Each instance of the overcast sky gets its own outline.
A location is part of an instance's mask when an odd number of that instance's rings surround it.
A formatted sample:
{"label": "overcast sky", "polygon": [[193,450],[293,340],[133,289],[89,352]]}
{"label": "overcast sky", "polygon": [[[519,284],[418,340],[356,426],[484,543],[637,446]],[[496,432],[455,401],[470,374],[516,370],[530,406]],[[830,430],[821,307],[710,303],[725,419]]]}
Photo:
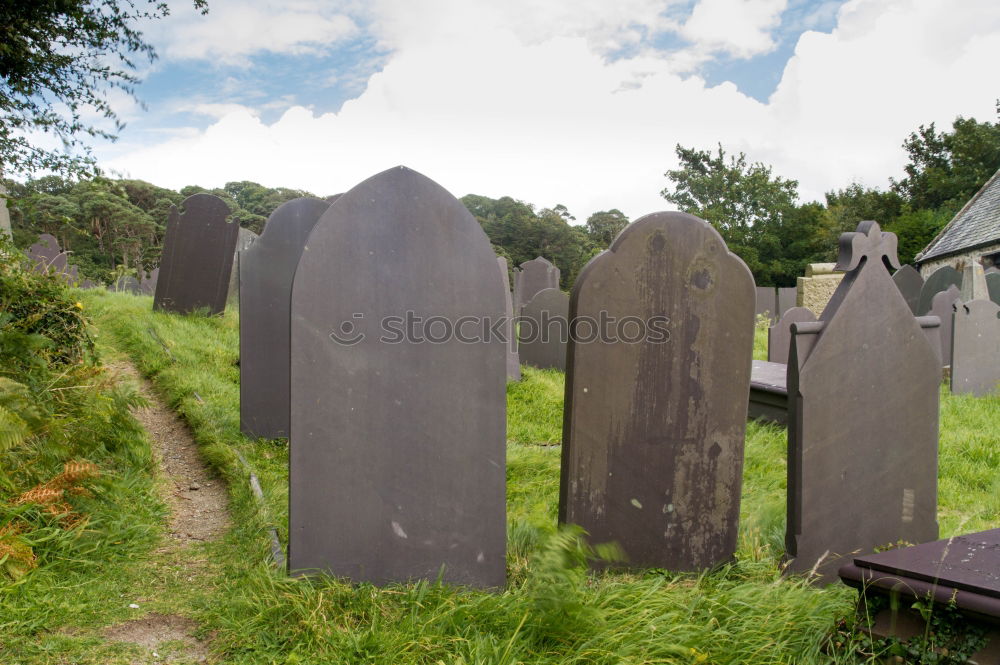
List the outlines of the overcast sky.
{"label": "overcast sky", "polygon": [[373,174],[402,163],[431,177],[457,196],[473,193],[494,197],[509,195],[545,208],[563,203],[581,222],[594,211],[618,207],[631,218],[670,207],[658,194],[668,183],[663,172],[677,165],[673,146],[723,147],[774,166],[776,174],[799,180],[802,200],[821,199],[825,191],[858,182],[884,187],[906,162],[900,143],[922,123],[948,127],[957,114],[992,122],[1000,89],[1000,0],[347,0],[210,0],[210,14],[201,17],[183,0],[175,0],[171,17],[146,28],[160,56],[137,91],[147,110],[122,97],[117,107],[128,124],[115,145],[99,145],[97,155],[103,168],[175,189],[192,183],[214,188],[234,179],[304,189],[322,196],[343,191]]}

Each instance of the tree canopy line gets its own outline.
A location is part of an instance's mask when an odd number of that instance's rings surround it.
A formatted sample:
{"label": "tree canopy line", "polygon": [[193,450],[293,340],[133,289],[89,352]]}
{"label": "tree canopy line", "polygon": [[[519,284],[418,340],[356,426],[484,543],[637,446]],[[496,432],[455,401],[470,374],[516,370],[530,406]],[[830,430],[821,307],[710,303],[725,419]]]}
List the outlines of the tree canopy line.
{"label": "tree canopy line", "polygon": [[[854,229],[860,220],[873,219],[898,236],[900,260],[908,263],[1000,166],[1000,123],[958,117],[949,131],[923,125],[902,143],[909,158],[903,178],[883,189],[855,184],[827,193],[824,202],[798,202],[798,182],[775,175],[769,165],[752,161],[743,153],[729,155],[721,145],[711,151],[677,146],[678,168],[665,172],[669,184],[661,193],[666,201],[711,223],[751,269],[758,285],[793,286],[809,262],[834,261],[839,234]],[[125,272],[149,271],[157,265],[170,208],[194,193],[207,192],[223,198],[233,211],[234,220],[259,235],[269,214],[286,200],[314,194],[300,189],[270,188],[251,181],[230,182],[215,190],[192,185],[175,191],[137,180],[51,175],[23,182],[3,181],[9,192],[15,243],[26,248],[40,233],[52,233],[63,248],[71,251],[82,276],[107,281]],[[580,224],[563,204],[544,209],[508,196],[496,199],[470,193],[461,200],[484,228],[498,255],[504,256],[512,267],[541,255],[560,267],[563,288],[569,290],[581,268],[595,255],[606,248],[630,220],[618,209],[595,212]]]}

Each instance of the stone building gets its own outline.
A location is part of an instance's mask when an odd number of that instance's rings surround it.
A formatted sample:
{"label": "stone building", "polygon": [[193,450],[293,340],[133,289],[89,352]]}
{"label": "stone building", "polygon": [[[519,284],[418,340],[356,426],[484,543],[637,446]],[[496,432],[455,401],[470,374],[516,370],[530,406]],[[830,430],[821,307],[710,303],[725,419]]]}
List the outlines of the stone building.
{"label": "stone building", "polygon": [[987,272],[992,268],[1000,269],[1000,171],[997,171],[955,216],[915,258],[915,262],[924,278],[942,266],[949,265],[961,271],[968,261],[978,261]]}

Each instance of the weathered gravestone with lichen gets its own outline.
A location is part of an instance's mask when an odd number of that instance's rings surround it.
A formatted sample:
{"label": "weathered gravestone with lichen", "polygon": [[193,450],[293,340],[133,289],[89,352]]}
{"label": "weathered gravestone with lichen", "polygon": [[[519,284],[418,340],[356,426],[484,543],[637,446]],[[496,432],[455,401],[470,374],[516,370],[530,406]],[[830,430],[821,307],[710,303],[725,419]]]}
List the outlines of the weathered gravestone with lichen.
{"label": "weathered gravestone with lichen", "polygon": [[565,370],[569,325],[568,317],[569,303],[569,296],[560,290],[554,288],[541,290],[527,303],[522,307],[518,320],[518,345],[520,361],[537,368]]}
{"label": "weathered gravestone with lichen", "polygon": [[[665,212],[644,216],[622,231],[607,250],[590,261],[577,278],[570,301],[571,336],[568,352],[559,513],[560,522],[581,525],[593,543],[616,542],[622,549],[628,566],[697,571],[732,560],[736,544],[754,325],[755,290],[751,272],[707,222],[685,213]],[[624,321],[643,321],[648,335],[632,343],[632,326]],[[600,334],[602,313],[621,325],[609,325],[610,337]]]}
{"label": "weathered gravestone with lichen", "polygon": [[496,322],[505,315],[504,296],[495,255],[485,233],[461,202],[427,177],[399,166],[368,179],[341,196],[318,221],[308,239],[293,280],[291,310],[291,374],[289,566],[293,572],[319,571],[377,585],[421,579],[481,587],[497,587],[505,581],[505,342],[494,334],[475,341],[477,324]]}
{"label": "weathered gravestone with lichen", "polygon": [[154,310],[181,313],[186,313],[206,308],[211,315],[224,312],[239,226],[235,221],[227,221],[231,211],[222,199],[210,194],[200,193],[188,197],[182,204],[183,213],[176,206],[172,207],[164,240],[153,306]]}
{"label": "weathered gravestone with lichen", "polygon": [[939,321],[934,317],[915,318],[891,278],[888,268],[897,266],[895,234],[883,233],[876,222],[864,221],[855,232],[841,235],[838,268],[847,272],[818,322],[793,324],[788,376],[789,420],[788,507],[786,541],[789,572],[814,572],[820,581],[832,581],[844,556],[904,541],[917,544],[937,538],[936,512],[938,417],[940,363],[934,347]]}
{"label": "weathered gravestone with lichen", "polygon": [[297,198],[282,204],[268,218],[262,235],[239,254],[240,342],[240,422],[242,434],[253,437],[272,438],[287,437],[289,432],[289,409],[290,307],[293,277],[307,239],[315,224],[331,205],[327,201],[314,198]]}
{"label": "weathered gravestone with lichen", "polygon": [[967,302],[954,304],[952,347],[952,360],[950,378],[951,392],[955,394],[969,394],[983,396],[997,392],[1000,381],[1000,306],[990,300],[978,299]]}

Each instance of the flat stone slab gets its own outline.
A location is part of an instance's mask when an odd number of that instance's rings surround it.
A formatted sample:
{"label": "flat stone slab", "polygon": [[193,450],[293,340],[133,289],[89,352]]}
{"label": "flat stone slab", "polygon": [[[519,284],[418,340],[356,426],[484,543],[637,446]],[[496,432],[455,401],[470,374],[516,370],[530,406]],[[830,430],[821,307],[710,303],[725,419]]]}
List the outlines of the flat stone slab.
{"label": "flat stone slab", "polygon": [[748,412],[748,420],[763,420],[787,426],[787,407],[788,403],[787,386],[787,364],[755,360],[752,363]]}

